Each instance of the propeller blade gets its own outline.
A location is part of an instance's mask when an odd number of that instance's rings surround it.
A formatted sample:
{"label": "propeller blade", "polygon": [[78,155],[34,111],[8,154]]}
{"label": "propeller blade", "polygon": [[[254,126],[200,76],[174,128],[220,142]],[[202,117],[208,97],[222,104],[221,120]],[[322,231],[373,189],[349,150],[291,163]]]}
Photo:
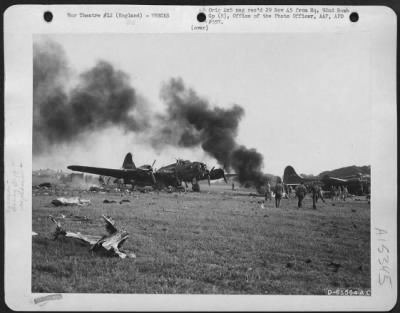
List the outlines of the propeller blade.
{"label": "propeller blade", "polygon": [[225,176],[225,173],[223,173],[223,176],[225,183],[229,183],[228,182]]}
{"label": "propeller blade", "polygon": [[212,172],[214,170],[215,166],[213,166],[210,172]]}
{"label": "propeller blade", "polygon": [[154,184],[156,184],[156,179],[154,174],[153,173],[152,171],[151,173],[151,177]]}
{"label": "propeller blade", "polygon": [[207,177],[208,181],[208,185],[210,186],[210,175],[208,173]]}
{"label": "propeller blade", "polygon": [[155,159],[152,164],[151,166],[153,169],[155,162],[156,164],[156,159]]}

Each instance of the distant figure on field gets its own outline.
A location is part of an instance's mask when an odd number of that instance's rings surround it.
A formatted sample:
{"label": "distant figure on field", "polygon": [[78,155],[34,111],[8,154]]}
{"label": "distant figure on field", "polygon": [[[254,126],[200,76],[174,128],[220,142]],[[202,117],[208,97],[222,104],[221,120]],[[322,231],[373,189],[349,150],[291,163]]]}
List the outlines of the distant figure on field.
{"label": "distant figure on field", "polygon": [[307,190],[305,186],[303,181],[297,186],[296,191],[296,195],[298,199],[298,208],[302,208],[302,202],[307,192]]}
{"label": "distant figure on field", "polygon": [[265,190],[265,200],[272,200],[271,193],[271,186],[269,182],[267,182]]}
{"label": "distant figure on field", "polygon": [[232,182],[232,190],[234,190],[235,186],[234,182],[233,184]]}
{"label": "distant figure on field", "polygon": [[343,186],[338,186],[337,191],[337,197],[338,201],[340,199],[342,199],[342,194]]}
{"label": "distant figure on field", "polygon": [[[323,191],[321,186],[320,185],[319,196],[320,197],[317,197],[321,199],[324,204],[325,202],[325,200],[323,196]],[[318,198],[317,201],[318,202]]]}
{"label": "distant figure on field", "polygon": [[280,180],[278,180],[276,185],[275,186],[274,190],[275,196],[275,202],[276,208],[279,208],[280,206],[280,202],[284,191],[284,187]]}
{"label": "distant figure on field", "polygon": [[291,195],[293,191],[292,186],[289,185],[288,188],[288,199],[292,198],[291,197]]}
{"label": "distant figure on field", "polygon": [[321,187],[316,183],[314,183],[311,190],[312,191],[313,209],[316,209],[316,204],[319,198],[321,198],[322,201],[325,202],[323,198]]}
{"label": "distant figure on field", "polygon": [[285,199],[288,199],[289,196],[288,195],[289,192],[288,185],[284,184],[283,185],[285,193]]}
{"label": "distant figure on field", "polygon": [[348,195],[348,190],[346,186],[344,186],[343,189],[342,196],[344,201],[346,201],[346,199]]}
{"label": "distant figure on field", "polygon": [[337,191],[337,187],[335,186],[331,186],[332,200],[333,203],[336,199]]}

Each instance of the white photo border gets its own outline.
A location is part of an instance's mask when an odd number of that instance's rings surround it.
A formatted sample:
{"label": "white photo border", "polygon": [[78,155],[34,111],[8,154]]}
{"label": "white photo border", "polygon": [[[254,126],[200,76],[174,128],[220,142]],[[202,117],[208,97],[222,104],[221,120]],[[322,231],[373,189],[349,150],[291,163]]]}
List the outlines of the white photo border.
{"label": "white photo border", "polygon": [[[396,38],[397,16],[389,7],[347,6],[342,7],[358,12],[360,19],[357,25],[348,21],[323,23],[298,19],[284,20],[243,20],[209,27],[208,33],[237,33],[264,32],[268,33],[305,32],[322,32],[328,34],[334,32],[367,32],[371,40],[371,102],[373,113],[371,145],[372,164],[371,227],[371,296],[363,297],[335,296],[235,295],[165,295],[113,294],[39,294],[31,292],[31,270],[32,170],[32,39],[34,34],[154,33],[193,33],[194,37],[198,33],[191,27],[198,12],[207,12],[207,6],[112,6],[118,12],[168,12],[171,18],[148,22],[144,20],[133,25],[119,20],[105,22],[100,19],[68,19],[67,14],[70,10],[89,12],[105,12],[111,10],[109,5],[17,5],[8,8],[4,14],[5,101],[5,157],[4,161],[5,179],[5,302],[12,310],[49,310],[53,311],[94,310],[98,311],[115,310],[123,311],[172,310],[176,311],[199,310],[266,311],[320,311],[324,310],[337,311],[370,311],[391,309],[397,301],[397,128],[396,111]],[[51,24],[43,21],[43,14],[46,10],[53,12],[55,18]]]}

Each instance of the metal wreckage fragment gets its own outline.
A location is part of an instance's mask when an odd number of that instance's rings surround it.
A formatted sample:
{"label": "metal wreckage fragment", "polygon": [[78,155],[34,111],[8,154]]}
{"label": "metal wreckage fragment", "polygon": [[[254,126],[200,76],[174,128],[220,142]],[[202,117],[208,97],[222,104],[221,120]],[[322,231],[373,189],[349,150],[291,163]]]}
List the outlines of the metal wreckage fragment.
{"label": "metal wreckage fragment", "polygon": [[84,242],[91,246],[90,250],[98,253],[112,257],[118,257],[123,259],[128,258],[136,258],[136,255],[132,252],[125,250],[121,249],[121,247],[125,241],[130,237],[127,232],[123,230],[118,230],[115,226],[115,222],[112,218],[102,214],[102,217],[106,223],[105,227],[108,233],[108,235],[101,236],[97,235],[84,235],[79,232],[75,233],[64,230],[60,222],[50,215],[49,218],[54,222],[56,226],[56,230],[53,234],[55,240],[61,237],[72,238]]}

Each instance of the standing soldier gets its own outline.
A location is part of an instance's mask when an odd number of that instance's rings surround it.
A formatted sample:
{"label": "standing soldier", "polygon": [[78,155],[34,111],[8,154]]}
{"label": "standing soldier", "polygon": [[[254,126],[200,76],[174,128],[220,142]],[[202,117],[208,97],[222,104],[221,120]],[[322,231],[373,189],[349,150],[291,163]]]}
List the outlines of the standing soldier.
{"label": "standing soldier", "polygon": [[275,186],[274,190],[275,196],[275,200],[276,208],[279,208],[280,206],[280,202],[284,191],[284,187],[279,177]]}
{"label": "standing soldier", "polygon": [[289,194],[289,190],[288,185],[284,184],[283,185],[285,193],[285,199],[289,199],[288,192]]}
{"label": "standing soldier", "polygon": [[338,189],[338,195],[337,196],[338,200],[343,198],[342,197],[343,186],[339,185],[337,191]]}
{"label": "standing soldier", "polygon": [[346,199],[348,195],[348,190],[346,185],[345,187],[344,185],[343,190],[342,196],[344,201],[346,201]]}
{"label": "standing soldier", "polygon": [[272,200],[271,193],[271,186],[268,180],[267,182],[265,192],[265,200]]}
{"label": "standing soldier", "polygon": [[303,181],[297,186],[296,191],[296,195],[298,199],[298,208],[302,208],[302,202],[307,192],[307,190],[305,186]]}
{"label": "standing soldier", "polygon": [[323,196],[323,191],[321,186],[319,186],[319,198],[323,201],[321,202],[325,203],[325,200]]}
{"label": "standing soldier", "polygon": [[292,186],[289,185],[288,188],[288,199],[290,199],[292,191]]}
{"label": "standing soldier", "polygon": [[322,195],[322,191],[320,186],[316,183],[313,183],[312,187],[312,191],[313,209],[316,209],[316,203],[318,200],[318,198],[321,198],[322,201],[325,202]]}
{"label": "standing soldier", "polygon": [[334,202],[335,198],[335,188],[332,184],[332,186],[330,186],[331,198],[332,202]]}

